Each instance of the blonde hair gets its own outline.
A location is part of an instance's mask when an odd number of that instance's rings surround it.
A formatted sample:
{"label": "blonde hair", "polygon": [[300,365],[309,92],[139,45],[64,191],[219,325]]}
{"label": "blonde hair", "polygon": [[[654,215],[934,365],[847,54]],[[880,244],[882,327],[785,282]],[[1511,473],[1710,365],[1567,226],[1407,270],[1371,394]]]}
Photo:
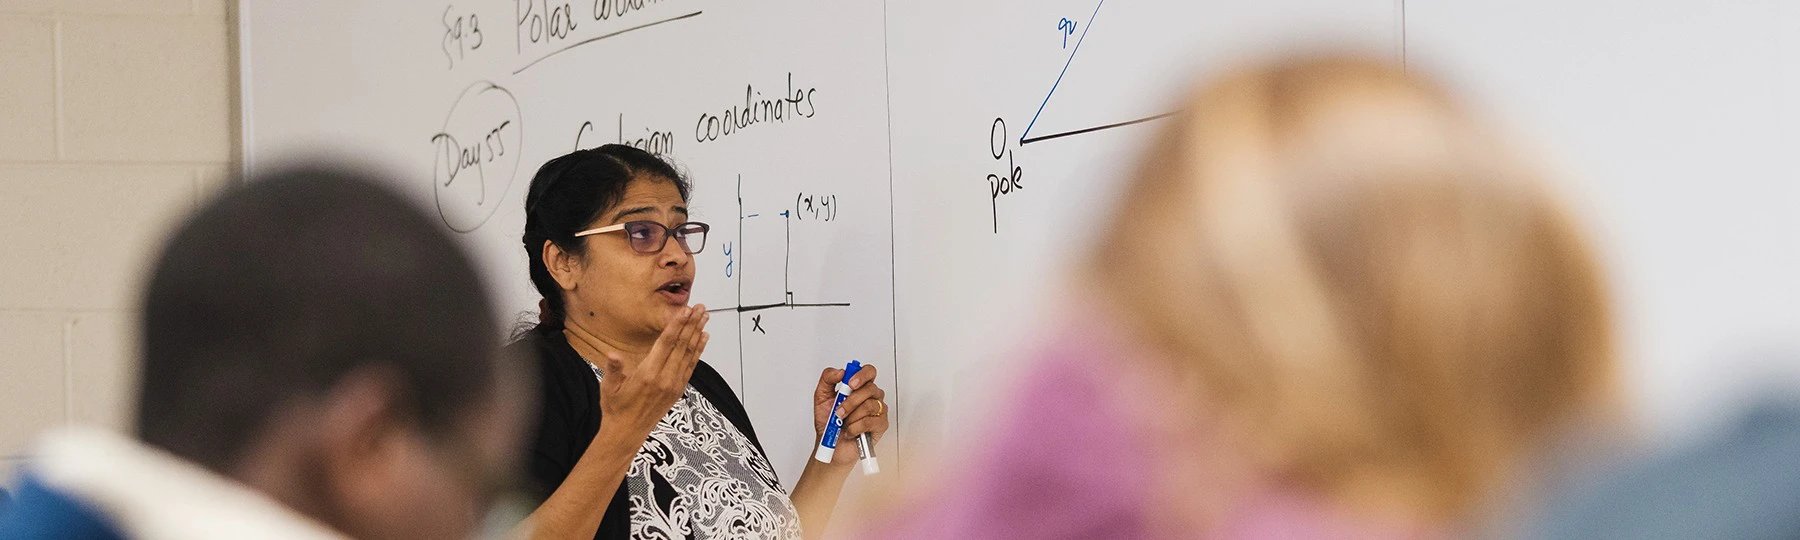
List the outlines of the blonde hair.
{"label": "blonde hair", "polygon": [[1114,301],[1140,337],[1172,363],[1173,377],[1197,388],[1200,403],[1240,442],[1258,470],[1354,506],[1377,500],[1433,520],[1462,518],[1518,464],[1519,457],[1565,421],[1612,403],[1613,345],[1604,286],[1585,239],[1546,188],[1544,175],[1517,156],[1437,86],[1385,63],[1355,58],[1301,58],[1232,73],[1190,95],[1182,112],[1157,137],[1092,258],[1087,272],[1101,295]]}

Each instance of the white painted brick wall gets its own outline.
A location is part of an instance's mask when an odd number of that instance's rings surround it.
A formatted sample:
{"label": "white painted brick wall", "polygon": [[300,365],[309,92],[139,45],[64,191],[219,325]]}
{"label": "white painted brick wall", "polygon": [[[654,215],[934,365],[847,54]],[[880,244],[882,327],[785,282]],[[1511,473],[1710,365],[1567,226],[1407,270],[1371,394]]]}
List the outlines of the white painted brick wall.
{"label": "white painted brick wall", "polygon": [[146,267],[170,226],[221,185],[236,162],[233,0],[0,0],[0,466],[0,482],[9,476],[31,437],[45,428],[76,422],[128,429],[135,372],[135,302]]}

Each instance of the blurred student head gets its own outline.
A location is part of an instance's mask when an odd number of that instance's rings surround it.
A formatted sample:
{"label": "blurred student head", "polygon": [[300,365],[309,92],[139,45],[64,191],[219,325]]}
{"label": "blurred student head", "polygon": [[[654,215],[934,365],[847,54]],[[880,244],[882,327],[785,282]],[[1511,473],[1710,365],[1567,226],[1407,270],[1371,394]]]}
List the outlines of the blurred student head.
{"label": "blurred student head", "polygon": [[1546,177],[1438,86],[1386,63],[1351,58],[1304,57],[1234,71],[1187,96],[1184,111],[1159,133],[1087,265],[1101,298],[1111,299],[1175,380],[1187,388],[1259,475],[1315,492],[1335,503],[1436,522],[1461,518],[1516,470],[1523,455],[1566,422],[1610,408],[1614,361],[1606,291],[1587,241],[1546,187]]}
{"label": "blurred student head", "polygon": [[156,264],[143,302],[143,363],[136,429],[144,442],[260,491],[321,523],[361,538],[454,538],[467,536],[515,461],[528,394],[526,374],[497,357],[499,332],[486,294],[471,263],[439,225],[368,175],[342,169],[301,167],[254,178],[208,203],[173,235]]}

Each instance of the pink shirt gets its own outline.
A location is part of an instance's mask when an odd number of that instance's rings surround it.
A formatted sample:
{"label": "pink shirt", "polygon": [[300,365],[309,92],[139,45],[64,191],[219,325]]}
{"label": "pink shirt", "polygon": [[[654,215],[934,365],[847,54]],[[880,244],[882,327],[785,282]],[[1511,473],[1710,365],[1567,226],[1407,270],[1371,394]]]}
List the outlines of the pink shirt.
{"label": "pink shirt", "polygon": [[[1158,479],[1168,449],[1157,449],[1145,413],[1156,404],[1129,402],[1140,397],[1120,390],[1107,378],[1129,349],[1112,345],[1105,332],[1071,327],[1033,362],[1015,396],[994,419],[999,428],[990,432],[969,463],[953,464],[952,483],[905,504],[868,537],[900,539],[1020,538],[1039,539],[1127,539],[1202,536],[1200,531],[1168,531],[1169,521],[1152,514],[1168,507],[1153,499],[1170,488]],[[1244,539],[1359,539],[1431,537],[1406,527],[1349,519],[1295,490],[1265,489],[1228,509],[1222,537]]]}

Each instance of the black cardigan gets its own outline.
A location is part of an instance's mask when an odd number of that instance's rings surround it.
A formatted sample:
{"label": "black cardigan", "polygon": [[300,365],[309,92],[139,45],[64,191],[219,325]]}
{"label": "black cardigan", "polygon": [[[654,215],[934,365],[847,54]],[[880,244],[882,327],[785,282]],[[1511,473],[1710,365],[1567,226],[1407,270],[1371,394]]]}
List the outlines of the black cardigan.
{"label": "black cardigan", "polygon": [[[539,327],[507,347],[507,352],[517,358],[536,358],[540,367],[540,411],[528,458],[529,487],[539,503],[548,498],[569,474],[596,435],[602,420],[599,405],[599,385],[590,366],[567,342],[560,330]],[[716,408],[766,457],[744,408],[724,378],[706,362],[700,361],[690,377],[689,384]],[[630,519],[627,489],[623,480],[607,509],[595,539],[628,538]]]}

